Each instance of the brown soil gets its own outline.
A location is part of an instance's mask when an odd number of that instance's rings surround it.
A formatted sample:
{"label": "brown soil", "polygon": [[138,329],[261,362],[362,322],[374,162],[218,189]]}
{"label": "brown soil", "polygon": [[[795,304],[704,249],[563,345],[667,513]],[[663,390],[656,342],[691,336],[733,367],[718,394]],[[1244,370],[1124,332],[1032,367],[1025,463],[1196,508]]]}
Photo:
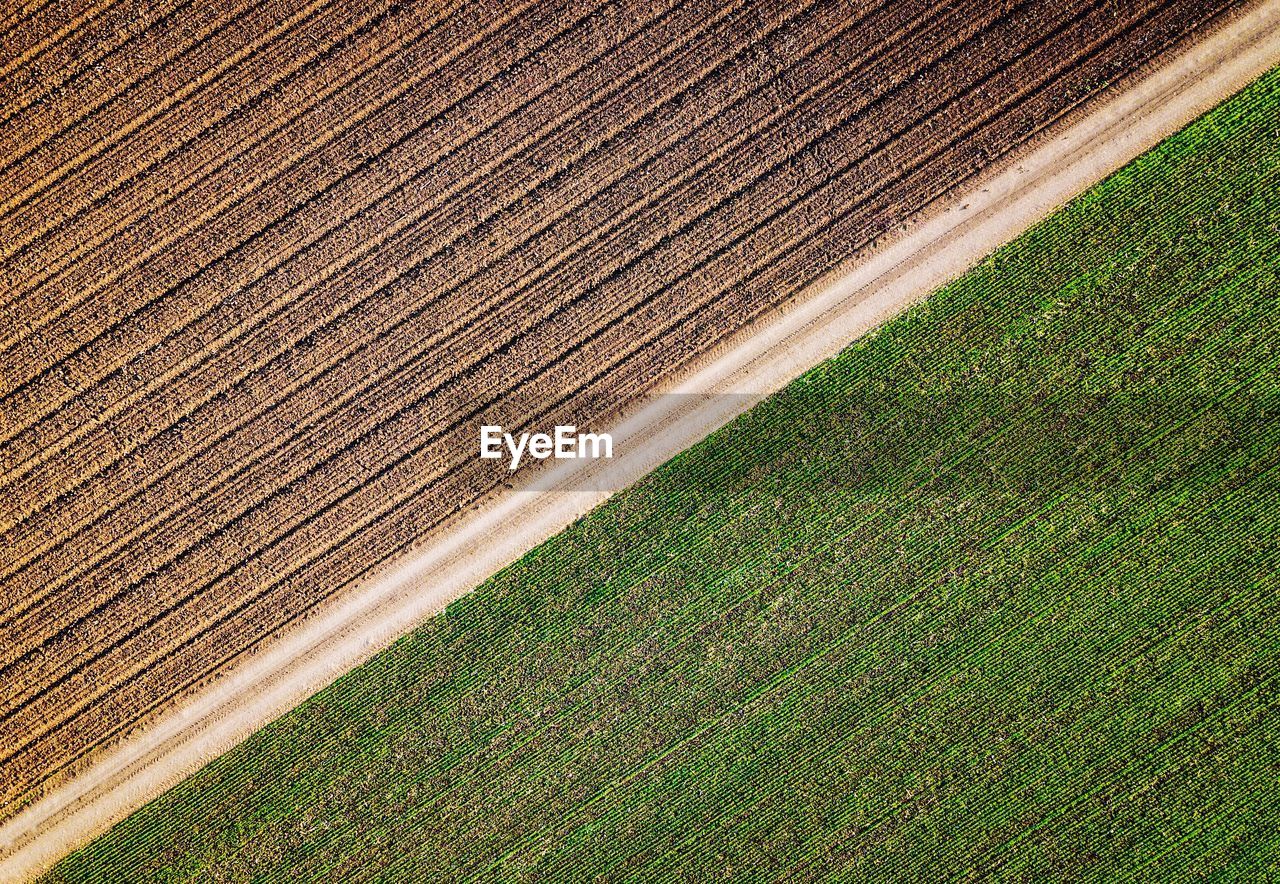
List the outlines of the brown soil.
{"label": "brown soil", "polygon": [[0,335],[0,808],[12,809],[38,786],[390,558],[423,540],[504,480],[474,456],[477,422],[543,426],[558,414],[584,425],[609,416],[733,332],[873,243],[973,175],[1007,158],[1052,123],[1226,11],[1229,0],[1071,4],[1051,2],[676,2],[404,3],[100,2],[19,10],[0,45]]}

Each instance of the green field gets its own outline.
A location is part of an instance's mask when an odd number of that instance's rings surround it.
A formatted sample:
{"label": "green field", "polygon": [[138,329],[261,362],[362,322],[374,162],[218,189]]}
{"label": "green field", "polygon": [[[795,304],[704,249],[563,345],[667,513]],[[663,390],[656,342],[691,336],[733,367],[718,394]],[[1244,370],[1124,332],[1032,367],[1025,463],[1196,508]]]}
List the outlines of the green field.
{"label": "green field", "polygon": [[1280,71],[1274,72],[910,312],[799,381],[491,580],[424,627],[58,866],[51,880],[756,880],[1173,879],[1202,872],[1245,881],[1280,875]]}

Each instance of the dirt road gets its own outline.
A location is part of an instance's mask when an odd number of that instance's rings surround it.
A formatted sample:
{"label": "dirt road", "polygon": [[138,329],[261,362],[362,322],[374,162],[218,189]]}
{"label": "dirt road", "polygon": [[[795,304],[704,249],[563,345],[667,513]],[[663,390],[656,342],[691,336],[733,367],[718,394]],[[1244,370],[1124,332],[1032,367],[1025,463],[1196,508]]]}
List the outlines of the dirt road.
{"label": "dirt road", "polygon": [[546,471],[531,488],[492,497],[390,569],[330,603],[135,738],[123,742],[77,778],[60,786],[0,828],[0,879],[20,878],[41,868],[324,685],[604,499],[607,487],[621,487],[733,417],[748,405],[959,273],[1081,190],[1280,61],[1280,3],[1268,1],[1078,120],[975,189],[952,196],[890,245],[846,267],[841,276],[812,282],[785,312],[774,312],[752,327],[725,338],[686,367],[679,381],[662,389],[698,395],[660,397],[613,426],[619,459]]}
{"label": "dirt road", "polygon": [[735,0],[416,4],[310,2],[288,9],[236,0],[155,4],[136,17],[107,0],[33,12],[5,33],[9,74],[0,83],[0,613],[0,814],[9,813],[113,743],[395,557],[440,534],[506,478],[473,456],[477,425],[604,421],[836,267],[900,230],[904,222],[1167,48],[1192,38],[1233,4],[1225,0],[1117,2],[863,0],[781,3]]}

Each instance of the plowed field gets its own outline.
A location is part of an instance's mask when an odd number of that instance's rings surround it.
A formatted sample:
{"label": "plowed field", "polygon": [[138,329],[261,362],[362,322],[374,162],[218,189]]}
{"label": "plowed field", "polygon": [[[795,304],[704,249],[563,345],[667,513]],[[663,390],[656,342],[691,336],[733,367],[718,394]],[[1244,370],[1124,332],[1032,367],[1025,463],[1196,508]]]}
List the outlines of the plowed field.
{"label": "plowed field", "polygon": [[901,226],[956,185],[1008,157],[1089,98],[1207,26],[1232,5],[1228,0],[1149,2],[722,2],[355,3],[129,2],[27,4],[0,16],[0,688],[0,811],[425,535],[505,479],[474,456],[477,420],[519,428],[564,415],[581,425],[615,412],[730,333]]}
{"label": "plowed field", "polygon": [[380,882],[1274,882],[1280,859],[1280,454],[1280,66],[946,286],[621,493],[57,866],[42,882],[303,881]]}

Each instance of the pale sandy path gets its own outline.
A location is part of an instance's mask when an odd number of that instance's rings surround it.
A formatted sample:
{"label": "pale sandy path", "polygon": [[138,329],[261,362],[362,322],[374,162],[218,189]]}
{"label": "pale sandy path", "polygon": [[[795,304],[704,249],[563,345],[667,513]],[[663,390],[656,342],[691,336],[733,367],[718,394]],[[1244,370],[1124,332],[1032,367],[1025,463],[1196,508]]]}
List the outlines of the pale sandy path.
{"label": "pale sandy path", "polygon": [[452,531],[361,586],[217,680],[177,710],[103,756],[85,772],[54,790],[0,827],[0,881],[29,879],[337,678],[611,496],[601,489],[625,487],[857,338],[962,273],[1076,195],[1280,63],[1280,0],[1266,0],[1080,119],[1016,163],[914,227],[898,241],[796,300],[785,310],[723,344],[667,392],[703,395],[661,396],[613,428],[616,459],[577,465],[565,461],[522,490],[508,493],[477,508]]}

